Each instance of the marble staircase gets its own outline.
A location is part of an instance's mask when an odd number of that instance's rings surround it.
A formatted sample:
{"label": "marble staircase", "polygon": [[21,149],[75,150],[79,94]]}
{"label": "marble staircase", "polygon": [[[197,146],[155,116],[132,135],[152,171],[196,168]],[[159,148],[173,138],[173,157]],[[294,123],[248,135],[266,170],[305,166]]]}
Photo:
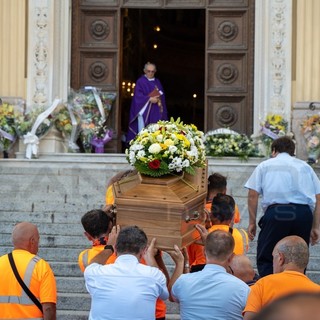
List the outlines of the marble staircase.
{"label": "marble staircase", "polygon": [[[7,253],[12,250],[11,233],[13,226],[19,221],[29,221],[38,225],[41,237],[39,255],[49,262],[56,276],[58,295],[57,311],[59,320],[83,320],[88,318],[88,311],[90,307],[90,298],[85,288],[83,278],[77,264],[78,253],[91,245],[84,236],[80,220],[82,215],[91,209],[103,207],[106,186],[109,179],[119,171],[130,168],[123,154],[104,154],[100,155],[84,154],[40,154],[38,159],[27,160],[22,157],[5,159],[0,159],[0,232],[1,236],[0,247],[0,255]],[[210,158],[208,162],[208,173],[219,172],[227,176],[229,192],[234,196],[242,214],[242,220],[239,225],[246,228],[248,221],[246,206],[246,190],[242,187],[246,180],[261,159],[251,159],[247,162],[241,162],[236,159],[216,159]],[[320,259],[319,246],[311,247],[311,257],[307,275],[320,284]],[[168,308],[167,319],[179,319],[179,312],[178,305],[168,302]],[[249,254],[254,262],[255,253],[255,242],[251,242]],[[173,267],[171,259],[165,254],[165,261],[170,272]]]}

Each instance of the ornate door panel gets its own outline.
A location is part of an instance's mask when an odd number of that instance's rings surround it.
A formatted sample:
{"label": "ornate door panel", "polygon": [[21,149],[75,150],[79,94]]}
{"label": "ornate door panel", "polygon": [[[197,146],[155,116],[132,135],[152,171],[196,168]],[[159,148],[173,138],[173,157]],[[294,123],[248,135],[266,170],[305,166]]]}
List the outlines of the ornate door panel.
{"label": "ornate door panel", "polygon": [[[121,9],[131,10],[129,8],[150,9],[206,9],[206,31],[205,63],[206,67],[204,89],[204,127],[206,131],[222,127],[229,127],[239,132],[251,134],[253,127],[252,121],[253,115],[253,73],[254,17],[254,0],[154,0],[150,1],[136,0],[73,0],[72,12],[73,17],[71,83],[72,89],[78,89],[86,84],[98,87],[106,91],[116,91],[118,96],[109,120],[115,130],[115,135],[112,143],[107,144],[109,152],[121,152],[121,105],[120,88],[122,61],[121,34]],[[174,46],[168,54],[174,55]]]}
{"label": "ornate door panel", "polygon": [[[72,7],[73,18],[72,21],[72,55],[71,78],[71,87],[76,90],[84,86],[94,86],[100,88],[105,91],[118,92],[119,66],[119,57],[120,37],[119,33],[120,23],[120,10],[111,6],[114,2],[103,1],[75,0]],[[117,152],[120,147],[119,126],[120,122],[118,97],[109,116],[110,125],[114,130],[114,140],[106,145],[108,152]]]}
{"label": "ornate door panel", "polygon": [[253,90],[253,49],[254,37],[253,33],[254,5],[254,1],[249,0],[235,1],[211,1],[211,5],[207,10],[207,41],[206,64],[207,75],[206,76],[206,94],[205,127],[206,131],[222,127],[229,127],[238,132],[252,134]]}

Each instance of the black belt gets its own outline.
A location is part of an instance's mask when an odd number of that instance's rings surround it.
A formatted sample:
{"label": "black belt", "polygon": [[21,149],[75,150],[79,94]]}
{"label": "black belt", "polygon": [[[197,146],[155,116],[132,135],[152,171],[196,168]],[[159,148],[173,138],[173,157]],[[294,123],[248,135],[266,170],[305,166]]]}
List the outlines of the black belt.
{"label": "black belt", "polygon": [[274,207],[289,206],[291,205],[296,206],[309,207],[309,205],[305,204],[289,203],[285,204],[273,204],[268,206],[267,209],[270,209]]}

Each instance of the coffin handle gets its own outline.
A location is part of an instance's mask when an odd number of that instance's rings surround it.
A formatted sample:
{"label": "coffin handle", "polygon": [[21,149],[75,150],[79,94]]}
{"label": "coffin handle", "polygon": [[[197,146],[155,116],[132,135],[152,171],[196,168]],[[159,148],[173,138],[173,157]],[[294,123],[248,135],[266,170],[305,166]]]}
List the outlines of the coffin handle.
{"label": "coffin handle", "polygon": [[200,216],[200,213],[198,211],[194,211],[193,213],[193,217],[191,217],[188,215],[185,216],[185,222],[187,223],[193,220],[198,220]]}

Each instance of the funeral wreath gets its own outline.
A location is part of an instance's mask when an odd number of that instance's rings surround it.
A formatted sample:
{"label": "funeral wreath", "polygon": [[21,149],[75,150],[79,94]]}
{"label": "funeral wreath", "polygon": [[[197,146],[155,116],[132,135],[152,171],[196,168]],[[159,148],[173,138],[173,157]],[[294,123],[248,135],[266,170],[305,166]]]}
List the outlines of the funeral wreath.
{"label": "funeral wreath", "polygon": [[127,161],[141,173],[149,176],[158,177],[168,174],[172,174],[186,172],[194,175],[196,167],[204,167],[206,158],[205,147],[203,141],[203,132],[199,131],[195,125],[191,125],[183,124],[178,117],[176,121],[172,119],[169,121],[159,121],[155,124],[151,124],[138,133],[136,137],[130,141],[129,148],[125,149]]}

